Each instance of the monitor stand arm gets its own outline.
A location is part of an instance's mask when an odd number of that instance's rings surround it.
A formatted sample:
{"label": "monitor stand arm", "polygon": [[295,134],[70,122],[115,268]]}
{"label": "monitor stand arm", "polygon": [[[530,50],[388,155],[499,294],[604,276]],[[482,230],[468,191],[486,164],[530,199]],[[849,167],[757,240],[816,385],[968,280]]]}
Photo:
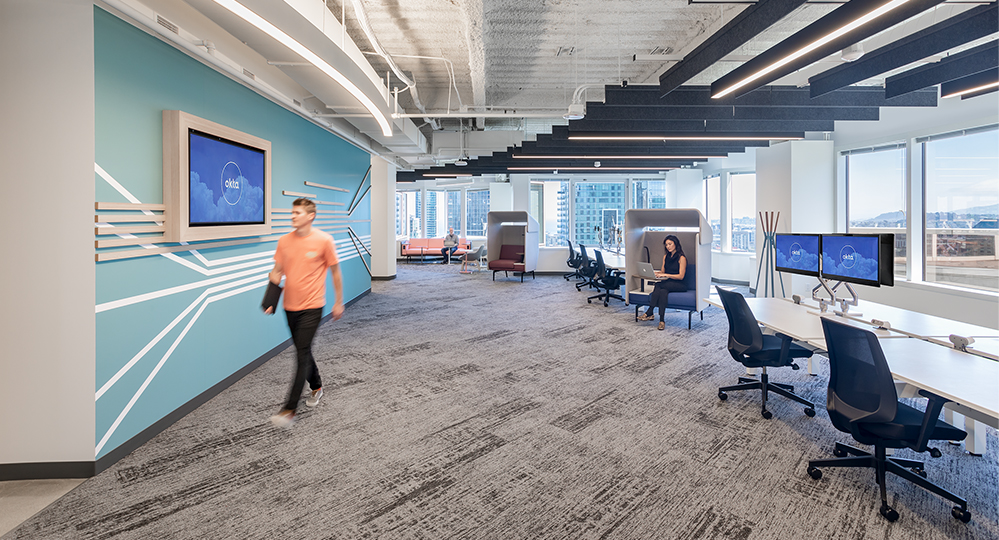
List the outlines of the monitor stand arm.
{"label": "monitor stand arm", "polygon": [[841,298],[839,299],[841,310],[835,311],[834,313],[841,316],[848,316],[861,317],[862,313],[855,311],[849,311],[849,306],[858,306],[859,297],[849,283],[840,281],[831,289],[835,292],[841,285],[845,285],[851,296],[851,299]]}
{"label": "monitor stand arm", "polygon": [[[812,289],[812,299],[819,303],[820,312],[825,313],[829,305],[835,305],[836,299],[835,293],[833,289],[830,289],[825,279],[818,278],[819,284]],[[824,288],[829,295],[830,299],[820,298],[817,294],[820,288]]]}

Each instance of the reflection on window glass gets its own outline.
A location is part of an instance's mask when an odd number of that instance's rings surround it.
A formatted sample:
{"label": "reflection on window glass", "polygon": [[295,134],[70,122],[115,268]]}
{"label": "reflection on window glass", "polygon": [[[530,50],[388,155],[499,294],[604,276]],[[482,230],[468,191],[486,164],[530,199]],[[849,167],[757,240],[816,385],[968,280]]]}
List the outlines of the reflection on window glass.
{"label": "reflection on window glass", "polygon": [[575,231],[574,235],[577,242],[589,246],[609,246],[616,245],[617,238],[615,234],[617,228],[623,229],[626,204],[624,182],[578,182],[576,186],[574,202]]}
{"label": "reflection on window glass", "polygon": [[447,212],[446,199],[443,191],[433,191],[427,190],[426,195],[427,199],[426,204],[426,216],[425,220],[426,226],[426,237],[433,238],[446,234],[446,220]]}
{"label": "reflection on window glass", "polygon": [[529,209],[530,214],[539,224],[539,243],[544,245],[545,239],[545,226],[543,193],[544,187],[542,183],[531,183]]}
{"label": "reflection on window glass", "polygon": [[720,177],[716,175],[707,178],[705,181],[706,191],[706,197],[707,219],[713,230],[712,250],[721,250],[721,231],[720,208]]}
{"label": "reflection on window glass", "polygon": [[729,175],[730,211],[732,234],[732,244],[731,248],[733,252],[755,252],[756,214],[756,177],[755,173],[734,173]]}
{"label": "reflection on window glass", "polygon": [[411,191],[401,191],[396,193],[396,236],[419,237],[420,226],[419,211],[419,192]]}
{"label": "reflection on window glass", "polygon": [[456,190],[446,191],[446,203],[447,207],[446,222],[446,226],[441,235],[447,234],[447,228],[454,228],[456,234],[461,234],[461,192]]}
{"label": "reflection on window glass", "polygon": [[632,186],[632,201],[631,208],[640,209],[662,209],[667,208],[666,193],[666,183],[664,179],[661,180],[634,180]]}
{"label": "reflection on window glass", "polygon": [[999,131],[993,130],[974,134],[924,142],[925,170],[925,204],[926,212],[925,281],[946,283],[987,290],[999,290],[999,267],[997,263],[997,219],[999,215]]}
{"label": "reflection on window glass", "polygon": [[569,196],[570,182],[558,180],[545,180],[541,182],[542,192],[542,210],[544,221],[543,228],[544,232],[542,236],[544,245],[551,247],[560,246],[567,246],[566,242],[570,238],[569,233],[570,214],[569,205],[570,201]]}
{"label": "reflection on window glass", "polygon": [[466,193],[466,230],[468,236],[485,236],[486,225],[490,202],[490,193],[488,189],[480,190],[468,190]]}
{"label": "reflection on window glass", "polygon": [[905,210],[906,191],[905,170],[906,157],[904,148],[893,148],[866,153],[855,153],[846,156],[848,199],[849,233],[893,233],[895,237],[895,275],[904,279],[906,275],[906,234],[907,218]]}

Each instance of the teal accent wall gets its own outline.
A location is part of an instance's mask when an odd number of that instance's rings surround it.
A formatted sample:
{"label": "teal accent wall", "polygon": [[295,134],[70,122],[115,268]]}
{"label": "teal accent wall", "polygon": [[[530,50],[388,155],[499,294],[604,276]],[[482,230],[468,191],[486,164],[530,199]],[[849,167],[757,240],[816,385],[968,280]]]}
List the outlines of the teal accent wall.
{"label": "teal accent wall", "polygon": [[[96,459],[103,456],[290,337],[283,313],[265,317],[259,308],[278,235],[262,243],[198,251],[212,266],[187,251],[174,254],[189,265],[160,255],[96,263],[96,392],[133,360],[138,359],[96,401]],[[180,110],[271,141],[272,145],[272,207],[289,209],[294,198],[281,195],[282,190],[317,193],[321,200],[349,203],[356,192],[359,199],[369,182],[364,179],[370,155],[159,40],[95,6],[96,163],[141,203],[162,203],[162,110]],[[370,290],[369,255],[360,255],[346,233],[334,233],[341,261],[346,302]],[[348,218],[354,231],[370,247],[370,202],[366,196]],[[127,202],[126,197],[95,173],[95,202]],[[349,189],[349,193],[305,187],[304,180]],[[327,314],[332,304],[332,282],[327,276]],[[276,412],[286,390],[271,395]],[[321,205],[319,210],[348,208]]]}

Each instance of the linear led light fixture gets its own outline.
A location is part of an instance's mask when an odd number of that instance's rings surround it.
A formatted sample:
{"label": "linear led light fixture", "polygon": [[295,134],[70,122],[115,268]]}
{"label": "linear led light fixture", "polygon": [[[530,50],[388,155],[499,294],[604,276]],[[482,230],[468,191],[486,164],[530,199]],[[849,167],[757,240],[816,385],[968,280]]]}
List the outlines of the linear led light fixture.
{"label": "linear led light fixture", "polygon": [[969,96],[974,94],[983,93],[992,89],[999,88],[999,68],[993,68],[977,73],[949,81],[941,83],[941,98],[949,98],[965,96]]}
{"label": "linear led light fixture", "polygon": [[803,136],[771,135],[742,135],[738,136],[724,135],[684,135],[680,136],[660,135],[601,135],[597,136],[575,135],[569,135],[568,140],[591,141],[752,141],[775,140],[799,140],[804,138]]}
{"label": "linear led light fixture", "polygon": [[389,137],[393,136],[392,127],[387,117],[378,108],[373,101],[369,98],[349,79],[317,55],[293,38],[269,22],[235,0],[216,0],[214,1],[281,43],[319,69],[339,84],[361,103],[374,117],[381,129],[384,136]]}
{"label": "linear led light fixture", "polygon": [[725,96],[757,80],[791,62],[834,40],[903,5],[910,0],[893,0],[885,4],[825,35],[749,75],[717,93],[712,95],[712,99],[717,99]]}
{"label": "linear led light fixture", "polygon": [[473,179],[469,177],[461,177],[459,178],[438,179],[436,183],[439,186],[459,186],[470,185],[473,183]]}
{"label": "linear led light fixture", "polygon": [[565,167],[559,166],[557,167],[508,167],[507,171],[546,171],[550,170],[573,171],[658,171],[678,168],[676,167],[588,167]]}
{"label": "linear led light fixture", "polygon": [[570,155],[537,155],[515,154],[512,157],[516,159],[541,159],[558,160],[583,159],[587,160],[596,159],[604,159],[608,160],[617,159],[625,159],[629,160],[636,159],[669,160],[683,160],[696,159],[694,160],[728,157],[724,155],[640,155],[626,156],[622,155],[610,156],[603,156],[581,155],[576,156]]}
{"label": "linear led light fixture", "polygon": [[443,173],[428,172],[422,173],[425,179],[434,178],[450,178],[465,177],[469,177],[474,176],[470,173]]}

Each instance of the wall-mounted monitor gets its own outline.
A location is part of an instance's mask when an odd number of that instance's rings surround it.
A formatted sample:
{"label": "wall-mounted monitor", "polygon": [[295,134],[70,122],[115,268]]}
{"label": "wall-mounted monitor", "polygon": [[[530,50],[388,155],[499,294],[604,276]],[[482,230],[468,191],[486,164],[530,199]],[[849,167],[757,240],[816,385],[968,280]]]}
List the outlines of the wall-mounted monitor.
{"label": "wall-mounted monitor", "polygon": [[874,234],[823,234],[821,240],[821,251],[822,255],[821,270],[821,278],[835,280],[876,287],[880,287],[880,235]]}
{"label": "wall-mounted monitor", "polygon": [[163,195],[166,219],[165,240],[172,242],[193,241],[266,235],[271,233],[271,185],[270,172],[271,146],[269,141],[180,111],[163,111]]}
{"label": "wall-mounted monitor", "polygon": [[798,274],[815,277],[819,276],[820,265],[821,234],[776,234],[776,256],[775,267],[776,271]]}

